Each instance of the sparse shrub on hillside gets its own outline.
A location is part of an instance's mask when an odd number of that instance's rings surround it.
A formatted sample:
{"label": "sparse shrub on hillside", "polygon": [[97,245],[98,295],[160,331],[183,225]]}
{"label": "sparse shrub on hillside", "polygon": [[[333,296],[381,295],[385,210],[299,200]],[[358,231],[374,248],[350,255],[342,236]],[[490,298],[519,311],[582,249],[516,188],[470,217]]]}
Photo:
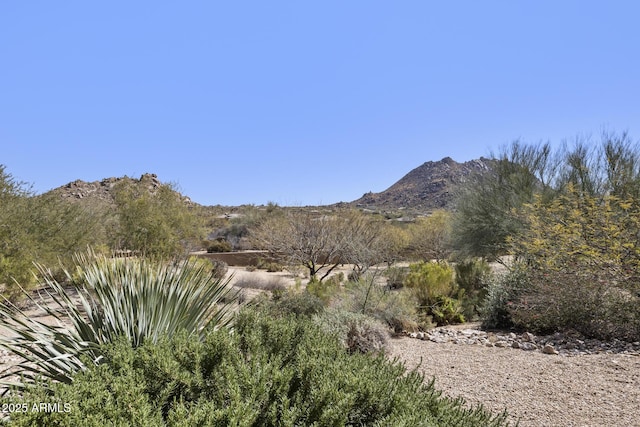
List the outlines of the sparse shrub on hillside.
{"label": "sparse shrub on hillside", "polygon": [[381,355],[349,353],[332,337],[308,320],[286,318],[278,319],[244,310],[239,316],[233,334],[221,330],[211,333],[201,342],[185,334],[132,349],[127,342],[117,342],[102,349],[108,362],[78,374],[70,384],[52,384],[30,388],[23,397],[13,396],[0,402],[16,404],[39,402],[62,402],[71,404],[70,412],[49,412],[29,411],[11,414],[11,425],[20,426],[44,425],[79,425],[93,427],[108,425],[172,426],[287,426],[302,425],[333,426],[481,426],[494,427],[507,425],[506,414],[493,415],[481,407],[467,407],[463,400],[444,397],[416,371],[407,372],[404,366]]}

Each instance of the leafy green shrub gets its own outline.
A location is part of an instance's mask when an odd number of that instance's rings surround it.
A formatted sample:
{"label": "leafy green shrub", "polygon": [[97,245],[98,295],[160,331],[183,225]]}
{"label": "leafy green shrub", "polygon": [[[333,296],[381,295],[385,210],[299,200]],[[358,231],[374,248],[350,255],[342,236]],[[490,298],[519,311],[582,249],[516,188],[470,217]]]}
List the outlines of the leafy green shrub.
{"label": "leafy green shrub", "polygon": [[272,292],[272,299],[263,298],[256,301],[256,305],[274,317],[290,316],[301,317],[309,317],[321,313],[325,308],[324,302],[314,295],[305,290],[299,291],[290,289],[290,290]]}
{"label": "leafy green shrub", "polygon": [[[11,304],[0,305],[0,325],[11,333],[9,338],[0,338],[0,347],[23,359],[18,371],[23,377],[17,387],[23,387],[40,376],[70,383],[74,374],[90,365],[98,363],[104,358],[99,346],[123,337],[134,347],[183,331],[201,338],[211,329],[228,325],[232,322],[231,310],[236,298],[227,281],[215,280],[201,261],[190,259],[172,262],[155,260],[126,258],[116,259],[90,255],[77,257],[79,275],[82,285],[78,292],[79,303],[73,300],[69,291],[51,277],[44,267],[39,267],[41,275],[47,286],[47,292],[54,302],[48,305],[27,295],[36,305],[62,325],[66,323],[69,327],[51,326],[42,323]],[[4,373],[0,378],[6,378],[10,374]],[[73,277],[67,272],[69,280]]]}
{"label": "leafy green shrub", "polygon": [[18,426],[45,425],[81,425],[90,427],[108,425],[162,426],[166,425],[239,426],[292,426],[296,425],[341,426],[349,425],[372,426],[507,426],[506,414],[493,415],[481,407],[469,408],[462,400],[444,397],[416,371],[409,372],[398,362],[389,361],[382,355],[350,354],[332,337],[310,322],[299,319],[276,319],[251,311],[242,311],[231,334],[223,330],[213,331],[202,341],[192,339],[185,333],[134,349],[125,341],[105,346],[103,351],[108,362],[79,373],[71,384],[52,384],[27,390],[24,395],[7,398],[1,403],[67,402],[71,405],[69,413],[24,412],[11,414],[11,424]]}
{"label": "leafy green shrub", "polygon": [[419,316],[416,307],[416,299],[410,290],[406,289],[393,290],[374,282],[372,278],[368,278],[366,275],[357,282],[347,282],[343,293],[334,305],[344,310],[368,315],[378,320],[389,327],[395,333],[410,332],[429,329],[434,326]]}
{"label": "leafy green shrub", "polygon": [[207,248],[207,253],[213,253],[228,252],[232,251],[232,246],[228,241],[223,238],[219,238],[215,240],[208,243]]}
{"label": "leafy green shrub", "polygon": [[340,274],[332,275],[323,281],[315,280],[310,280],[306,287],[308,292],[316,296],[326,304],[329,304],[336,296],[340,290],[341,283],[344,278],[344,273],[338,273]]}
{"label": "leafy green shrub", "polygon": [[640,297],[629,292],[606,283],[599,282],[587,275],[576,273],[544,272],[530,271],[531,284],[518,298],[514,298],[507,307],[514,326],[535,332],[548,333],[560,330],[574,329],[587,336],[608,340],[615,338],[633,342],[640,340]]}
{"label": "leafy green shrub", "polygon": [[455,280],[458,288],[464,291],[464,295],[462,299],[463,313],[466,319],[470,320],[480,316],[480,308],[487,294],[487,285],[491,273],[491,269],[488,263],[484,259],[478,258],[473,259],[469,259],[458,262],[455,266]]}
{"label": "leafy green shrub", "polygon": [[430,316],[433,321],[438,325],[444,325],[464,322],[464,317],[462,313],[462,307],[458,297],[461,296],[454,282],[454,271],[449,265],[441,263],[425,262],[420,262],[410,265],[410,271],[405,280],[404,285],[412,291],[417,299],[419,308],[425,316]]}
{"label": "leafy green shrub", "polygon": [[327,333],[335,335],[350,353],[357,352],[365,353],[372,352],[383,352],[387,341],[388,332],[385,326],[375,319],[367,315],[360,313],[356,313],[336,308],[331,308],[314,317],[314,321]]}
{"label": "leafy green shrub", "polygon": [[514,264],[506,273],[493,276],[489,281],[487,289],[487,295],[481,308],[482,324],[484,328],[507,328],[513,326],[509,307],[526,289],[530,287],[530,278],[525,266],[521,264]]}

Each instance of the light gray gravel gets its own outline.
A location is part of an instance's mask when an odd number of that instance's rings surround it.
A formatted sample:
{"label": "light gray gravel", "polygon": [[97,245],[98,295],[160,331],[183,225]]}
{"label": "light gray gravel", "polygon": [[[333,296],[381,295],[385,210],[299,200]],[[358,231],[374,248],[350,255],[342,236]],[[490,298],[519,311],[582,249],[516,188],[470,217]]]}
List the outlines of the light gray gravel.
{"label": "light gray gravel", "polygon": [[512,421],[519,420],[522,426],[640,426],[640,356],[624,354],[596,354],[567,357],[520,350],[507,347],[491,347],[433,342],[404,337],[391,339],[386,349],[390,357],[398,357],[411,369],[417,367],[428,379],[435,377],[435,387],[451,397],[461,396],[472,405],[482,404],[490,410],[497,411],[508,410]]}

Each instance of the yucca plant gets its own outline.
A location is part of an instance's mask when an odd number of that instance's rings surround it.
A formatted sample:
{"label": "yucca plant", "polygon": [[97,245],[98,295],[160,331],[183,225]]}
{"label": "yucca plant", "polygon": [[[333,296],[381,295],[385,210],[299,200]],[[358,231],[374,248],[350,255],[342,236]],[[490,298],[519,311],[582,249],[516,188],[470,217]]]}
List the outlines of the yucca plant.
{"label": "yucca plant", "polygon": [[[65,271],[68,280],[76,282],[77,298],[55,279],[45,267],[36,265],[46,287],[42,292],[51,300],[47,303],[41,294],[38,300],[25,292],[30,301],[56,321],[57,325],[50,325],[30,317],[22,310],[7,300],[4,305],[0,304],[0,326],[10,333],[10,338],[0,338],[0,347],[23,359],[18,365],[0,374],[0,383],[23,388],[40,377],[70,383],[75,372],[85,369],[86,363],[99,364],[102,359],[101,345],[112,342],[121,337],[128,339],[134,349],[147,341],[157,342],[161,337],[171,336],[180,331],[187,331],[201,340],[209,329],[229,326],[232,320],[232,307],[238,296],[229,284],[230,279],[223,280],[213,276],[210,268],[195,260],[165,261],[145,259],[116,259],[90,254],[77,256],[77,270],[75,275]],[[11,383],[7,378],[20,374],[21,381]]]}

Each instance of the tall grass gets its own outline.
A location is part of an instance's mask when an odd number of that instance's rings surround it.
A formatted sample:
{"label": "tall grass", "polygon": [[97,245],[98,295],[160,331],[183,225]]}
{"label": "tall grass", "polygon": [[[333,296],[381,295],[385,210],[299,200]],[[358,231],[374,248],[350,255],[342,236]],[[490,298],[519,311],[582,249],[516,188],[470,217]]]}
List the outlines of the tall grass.
{"label": "tall grass", "polygon": [[[0,382],[21,388],[41,377],[70,383],[74,373],[85,369],[87,363],[98,365],[103,357],[100,346],[123,337],[135,348],[148,341],[156,342],[163,337],[172,336],[182,330],[202,339],[207,330],[228,326],[232,320],[231,311],[237,294],[233,292],[228,280],[215,278],[206,266],[193,260],[167,261],[144,259],[114,259],[90,254],[76,256],[77,266],[75,276],[65,270],[67,280],[77,283],[77,302],[65,287],[52,277],[51,273],[41,265],[37,266],[46,288],[42,291],[52,302],[47,303],[43,297],[37,299],[27,293],[27,297],[33,304],[55,320],[56,325],[49,325],[27,315],[24,311],[7,300],[0,307],[0,326],[10,333],[10,338],[0,338],[0,347],[20,357],[21,361],[17,366],[0,374]],[[13,375],[21,375],[21,380],[13,383],[6,379]]]}

